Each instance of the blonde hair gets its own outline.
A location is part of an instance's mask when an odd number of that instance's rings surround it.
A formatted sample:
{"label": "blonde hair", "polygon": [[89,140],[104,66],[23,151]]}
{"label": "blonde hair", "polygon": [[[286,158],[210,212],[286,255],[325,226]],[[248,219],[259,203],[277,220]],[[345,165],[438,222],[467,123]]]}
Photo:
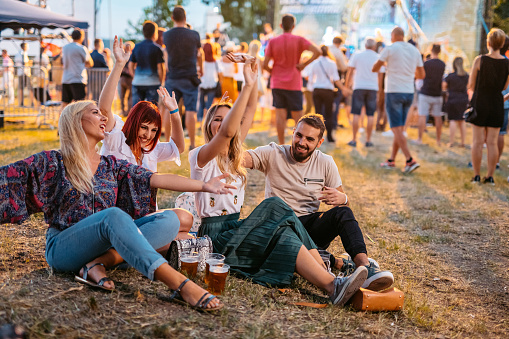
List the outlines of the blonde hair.
{"label": "blonde hair", "polygon": [[506,37],[505,32],[500,29],[496,28],[492,28],[488,34],[487,37],[488,42],[490,46],[491,47],[495,50],[500,50],[504,45]]}
{"label": "blonde hair", "polygon": [[93,184],[92,180],[94,174],[90,167],[87,154],[88,142],[87,138],[82,126],[82,118],[86,107],[96,102],[88,101],[79,101],[72,103],[65,107],[61,114],[58,125],[61,151],[66,172],[66,176],[74,187],[80,192],[85,193],[89,193],[93,191]]}
{"label": "blonde hair", "polygon": [[[243,154],[244,150],[241,138],[240,127],[239,127],[229,144],[227,156],[219,154],[215,157],[219,168],[222,173],[228,172],[233,176],[237,176],[241,178],[242,184],[244,186],[247,180],[247,170],[242,166]],[[231,104],[227,103],[223,103],[219,103],[214,105],[208,110],[203,123],[203,134],[206,142],[208,143],[213,137],[211,127],[212,121],[217,111],[220,107],[224,107],[231,109]],[[229,177],[226,181],[229,183],[233,180]]]}
{"label": "blonde hair", "polygon": [[257,40],[254,40],[250,42],[248,49],[248,53],[250,56],[257,57],[261,47],[261,42]]}

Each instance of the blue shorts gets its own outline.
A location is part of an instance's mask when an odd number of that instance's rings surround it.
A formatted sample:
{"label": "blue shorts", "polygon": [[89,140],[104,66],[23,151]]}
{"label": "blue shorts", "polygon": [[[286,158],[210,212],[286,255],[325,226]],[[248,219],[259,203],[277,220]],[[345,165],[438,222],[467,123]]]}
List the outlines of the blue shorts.
{"label": "blue shorts", "polygon": [[386,93],[386,109],[389,120],[390,127],[393,128],[403,126],[405,125],[408,111],[412,104],[414,93]]}
{"label": "blue shorts", "polygon": [[360,115],[363,106],[367,107],[366,108],[366,116],[373,116],[376,109],[376,102],[377,90],[371,90],[357,89],[353,91],[352,100],[351,113],[356,115]]}
{"label": "blue shorts", "polygon": [[507,133],[509,113],[509,108],[504,108],[504,121],[501,129],[500,130],[499,135],[506,135]]}
{"label": "blue shorts", "polygon": [[165,86],[169,93],[175,92],[176,101],[179,102],[181,98],[183,98],[185,107],[187,111],[193,112],[197,112],[197,103],[199,88],[193,84],[191,80],[186,78],[180,79],[166,79]]}
{"label": "blue shorts", "polygon": [[139,102],[140,101],[147,101],[151,102],[156,105],[158,104],[158,100],[159,96],[158,95],[157,90],[159,87],[158,85],[152,86],[139,86],[133,85],[132,88],[132,94],[133,106]]}
{"label": "blue shorts", "polygon": [[278,89],[272,89],[273,101],[273,107],[281,109],[286,109],[292,111],[303,111],[303,96],[302,91]]}

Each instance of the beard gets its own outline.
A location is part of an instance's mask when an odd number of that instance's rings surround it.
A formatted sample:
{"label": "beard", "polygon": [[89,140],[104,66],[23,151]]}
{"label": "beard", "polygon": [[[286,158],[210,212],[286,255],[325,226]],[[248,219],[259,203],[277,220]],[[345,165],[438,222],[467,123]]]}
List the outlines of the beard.
{"label": "beard", "polygon": [[[310,149],[309,147],[297,145],[293,142],[292,145],[291,150],[293,158],[298,162],[303,162],[309,158],[315,150],[316,146],[314,148]],[[302,153],[297,153],[297,146],[301,152]]]}

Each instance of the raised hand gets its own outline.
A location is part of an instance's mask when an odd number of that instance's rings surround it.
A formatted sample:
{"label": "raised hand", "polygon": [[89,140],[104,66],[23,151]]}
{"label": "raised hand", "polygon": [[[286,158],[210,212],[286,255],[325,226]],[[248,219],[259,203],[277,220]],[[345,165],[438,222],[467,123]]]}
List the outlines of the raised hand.
{"label": "raised hand", "polygon": [[258,63],[256,63],[256,58],[251,58],[246,60],[243,72],[246,85],[256,84],[257,83],[258,71]]}
{"label": "raised hand", "polygon": [[217,194],[234,194],[229,190],[232,189],[236,189],[237,187],[233,185],[227,184],[220,181],[230,176],[230,174],[229,173],[225,173],[220,176],[215,177],[211,179],[203,185],[202,191]]}
{"label": "raised hand", "polygon": [[229,52],[226,56],[226,58],[235,63],[247,63],[249,59],[250,60],[255,60],[255,58],[247,54],[241,53],[235,53]]}
{"label": "raised hand", "polygon": [[162,100],[163,104],[171,111],[178,109],[178,104],[175,98],[175,95],[173,91],[171,95],[170,95],[166,88],[162,86],[160,86],[160,88],[156,90]]}
{"label": "raised hand", "polygon": [[131,47],[128,45],[124,45],[122,39],[119,40],[117,36],[116,35],[114,40],[113,47],[113,54],[115,58],[115,62],[125,64],[129,61],[131,54]]}

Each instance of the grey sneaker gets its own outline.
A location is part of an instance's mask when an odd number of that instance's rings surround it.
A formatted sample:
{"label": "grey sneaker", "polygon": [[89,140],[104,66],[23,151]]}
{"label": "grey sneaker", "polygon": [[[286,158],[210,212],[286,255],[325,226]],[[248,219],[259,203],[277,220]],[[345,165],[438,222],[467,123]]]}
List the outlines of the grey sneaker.
{"label": "grey sneaker", "polygon": [[334,280],[334,291],[330,298],[333,304],[341,307],[345,305],[351,298],[360,288],[365,281],[368,275],[368,271],[366,267],[363,266],[356,269],[350,276],[346,277],[336,277]]}
{"label": "grey sneaker", "polygon": [[392,273],[388,271],[381,271],[379,267],[372,262],[370,262],[370,265],[364,266],[368,269],[368,274],[367,278],[361,287],[374,291],[379,291],[384,290],[390,287],[394,282],[394,278]]}
{"label": "grey sneaker", "polygon": [[[389,271],[384,271],[380,270],[379,264],[372,258],[367,258],[370,264],[365,266],[368,271],[368,276],[362,287],[370,290],[377,291],[383,290],[390,287],[394,282],[393,274]],[[341,258],[343,261],[343,265],[340,273],[344,276],[348,276],[354,272],[356,268],[356,264],[352,261],[350,256],[347,256],[347,258]]]}
{"label": "grey sneaker", "polygon": [[411,173],[412,172],[421,166],[414,160],[410,161],[412,162],[407,162],[403,172],[407,174]]}

